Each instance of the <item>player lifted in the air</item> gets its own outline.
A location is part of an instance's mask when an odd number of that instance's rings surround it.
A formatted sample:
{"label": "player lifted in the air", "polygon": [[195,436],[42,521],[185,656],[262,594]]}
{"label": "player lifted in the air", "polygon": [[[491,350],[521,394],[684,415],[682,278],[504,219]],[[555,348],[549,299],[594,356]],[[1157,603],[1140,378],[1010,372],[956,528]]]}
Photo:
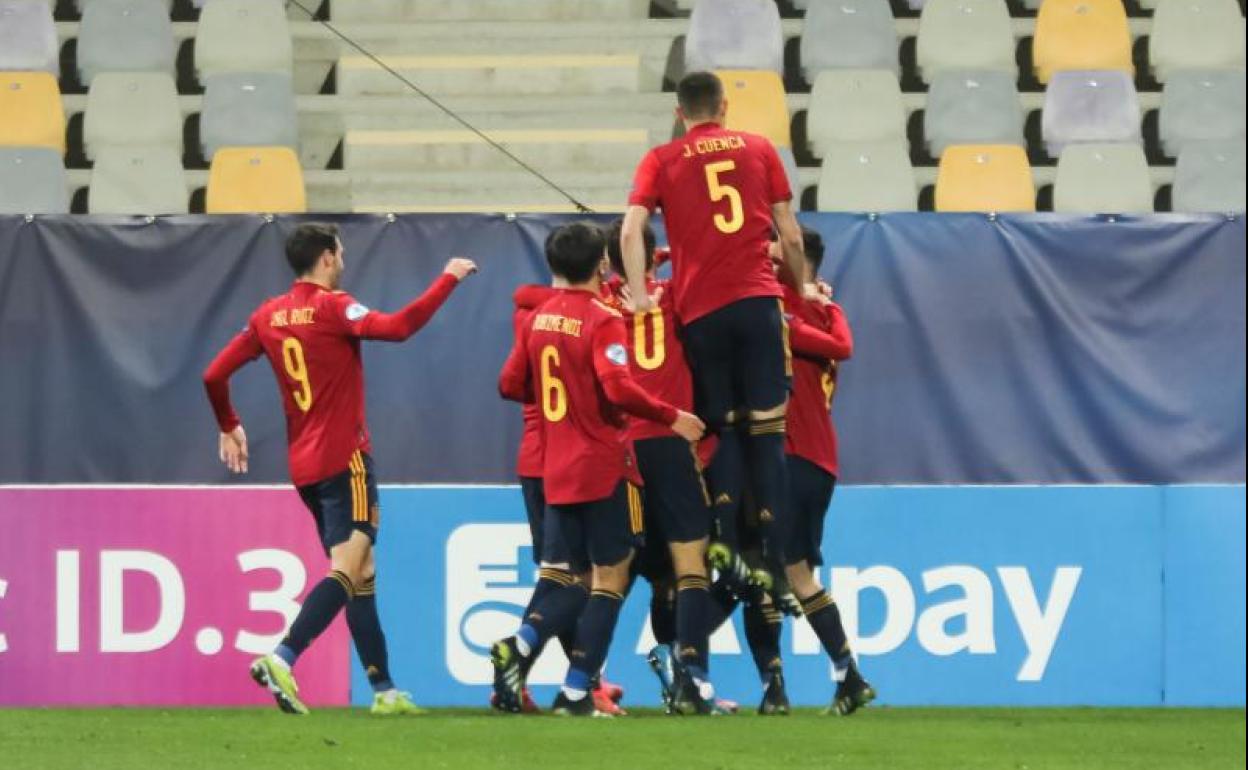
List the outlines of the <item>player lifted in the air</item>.
{"label": "player lifted in the air", "polygon": [[500,375],[500,394],[515,401],[536,401],[541,410],[544,434],[543,482],[548,511],[543,526],[542,559],[553,569],[563,570],[566,587],[549,591],[527,618],[519,633],[493,645],[492,654],[500,696],[513,710],[523,687],[522,669],[545,641],[566,625],[577,574],[592,566],[592,592],[576,623],[576,636],[566,680],[552,708],[556,714],[589,715],[597,713],[589,691],[591,679],[602,668],[629,582],[629,566],[644,529],[636,461],[624,431],[624,413],[669,426],[687,442],[700,439],[704,426],[697,417],[647,395],[631,378],[623,317],[599,298],[605,263],[605,235],[593,224],[575,223],[559,228],[546,242],[551,272],[568,284],[536,309]]}
{"label": "player lifted in the air", "polygon": [[374,547],[379,516],[378,497],[365,411],[360,339],[405,341],[429,320],[462,280],[477,270],[468,259],[450,259],[442,276],[420,297],[393,315],[372,311],[339,289],[344,251],[334,224],[299,224],[286,241],[286,257],[297,278],[290,290],[261,304],[242,331],[224,348],[204,373],[204,382],[220,429],[219,458],[236,474],[248,471],[247,437],[229,399],[229,378],[239,368],[263,354],[271,364],[281,392],[286,417],[291,478],[312,515],[322,543],[331,560],[331,571],[307,596],[287,634],[275,651],[252,662],[252,679],[271,692],[278,706],[287,713],[307,714],[291,669],[300,655],[344,607],[353,641],[375,693],[371,711],[378,714],[420,714],[407,693],[398,691],[389,677],[387,650],[376,607]]}
{"label": "player lifted in the air", "polygon": [[684,137],[649,151],[637,169],[620,242],[630,289],[640,312],[648,311],[643,230],[653,210],[661,208],[672,253],[674,309],[684,328],[684,343],[694,379],[697,411],[720,442],[708,476],[717,500],[731,488],[744,465],[763,521],[764,557],[774,575],[784,570],[783,535],[786,492],[784,442],[790,363],[781,303],[782,290],[769,261],[768,248],[774,221],[796,291],[805,290],[795,280],[803,271],[801,234],[791,207],[791,191],[777,151],[765,137],[723,128],[727,107],[721,81],[712,73],[696,72],[685,76],[678,85],[678,116],[687,128]]}

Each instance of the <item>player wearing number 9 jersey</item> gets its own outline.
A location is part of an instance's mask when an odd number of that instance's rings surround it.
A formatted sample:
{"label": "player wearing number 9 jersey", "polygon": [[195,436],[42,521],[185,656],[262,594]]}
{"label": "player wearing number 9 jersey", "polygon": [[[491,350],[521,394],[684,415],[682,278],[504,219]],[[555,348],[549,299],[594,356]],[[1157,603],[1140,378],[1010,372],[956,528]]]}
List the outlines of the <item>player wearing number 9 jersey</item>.
{"label": "player wearing number 9 jersey", "polygon": [[[763,527],[764,554],[772,571],[783,570],[783,519],[786,491],[783,443],[790,371],[787,332],[781,313],[781,286],[772,271],[767,250],[773,226],[779,231],[784,256],[793,277],[803,274],[801,234],[791,207],[791,192],[782,163],[772,143],[762,136],[724,129],[723,122],[729,108],[720,79],[710,72],[693,72],[679,82],[677,115],[687,129],[684,137],[650,151],[638,165],[620,240],[630,289],[634,296],[645,294],[645,258],[642,235],[650,214],[661,207],[670,245],[676,313],[684,327],[684,342],[694,380],[697,412],[720,439],[709,477],[717,501],[733,487],[743,463],[747,468]],[[800,294],[804,289],[795,277],[788,279]],[[648,302],[641,296],[637,308],[648,311]]]}
{"label": "player wearing number 9 jersey", "polygon": [[[602,667],[629,581],[629,566],[643,528],[636,464],[625,431],[625,414],[666,424],[687,441],[700,439],[703,426],[697,418],[647,394],[630,377],[626,332],[621,314],[599,299],[605,263],[605,235],[591,223],[572,223],[552,232],[545,247],[552,273],[568,283],[537,308],[500,373],[499,390],[505,398],[525,402],[535,401],[541,409],[544,441],[543,478],[548,510],[543,527],[542,558],[574,584],[574,575],[592,566],[592,592],[578,618],[568,674],[554,707],[555,714],[594,715],[594,703],[588,695],[591,679]],[[522,670],[544,641],[560,631],[573,597],[571,585],[568,591],[552,591],[535,606],[516,636],[501,640],[492,647],[496,692],[505,708],[516,711],[523,686]]]}
{"label": "player wearing number 9 jersey", "polygon": [[336,226],[310,223],[297,226],[286,242],[286,256],[297,278],[288,293],[263,302],[245,326],[206,369],[203,380],[220,429],[220,456],[233,473],[247,471],[247,442],[241,423],[230,402],[229,379],[241,366],[265,354],[278,380],[286,416],[290,471],[293,481],[314,519],[320,538],[331,561],[331,573],[311,590],[278,650],[253,662],[251,676],[271,693],[280,708],[287,713],[306,714],[290,667],[344,606],[353,640],[375,692],[373,712],[383,714],[418,713],[407,694],[397,691],[390,679],[385,641],[376,610],[373,547],[377,532],[379,508],[365,411],[360,339],[403,341],[425,325],[462,279],[476,270],[470,260],[452,259],[441,277],[421,297],[393,315],[371,311],[337,288],[344,268],[343,250]]}

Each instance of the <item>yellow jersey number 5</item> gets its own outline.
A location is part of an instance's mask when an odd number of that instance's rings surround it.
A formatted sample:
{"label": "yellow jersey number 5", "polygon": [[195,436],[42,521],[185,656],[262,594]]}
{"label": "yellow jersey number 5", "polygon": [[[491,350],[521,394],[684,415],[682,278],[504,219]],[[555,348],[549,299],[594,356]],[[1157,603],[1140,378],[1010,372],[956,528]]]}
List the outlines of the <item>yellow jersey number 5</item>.
{"label": "yellow jersey number 5", "polygon": [[743,227],[745,220],[741,195],[737,189],[721,180],[720,175],[735,170],[736,166],[735,161],[726,160],[707,164],[705,168],[706,180],[711,201],[718,202],[727,199],[729,206],[729,214],[726,218],[722,213],[716,213],[713,220],[717,229],[724,234],[732,234],[737,232]]}

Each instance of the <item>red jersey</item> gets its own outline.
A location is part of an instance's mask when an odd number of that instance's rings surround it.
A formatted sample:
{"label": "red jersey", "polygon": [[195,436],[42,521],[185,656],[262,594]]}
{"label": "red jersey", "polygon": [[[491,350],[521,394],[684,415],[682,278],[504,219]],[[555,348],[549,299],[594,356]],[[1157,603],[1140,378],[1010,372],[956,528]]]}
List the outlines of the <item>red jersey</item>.
{"label": "red jersey", "polygon": [[786,286],[785,295],[786,317],[790,325],[790,339],[794,355],[792,389],[788,412],[785,453],[801,457],[835,476],[839,473],[836,435],[830,412],[837,382],[839,362],[852,356],[852,333],[842,310],[836,303],[825,305],[804,299]]}
{"label": "red jersey", "polygon": [[630,378],[625,328],[621,315],[587,290],[559,289],[533,312],[521,338],[509,356],[500,376],[500,393],[511,400],[536,401],[541,412],[544,442],[543,476],[546,499],[560,506],[609,498],[622,479],[641,484],[631,446],[624,433],[625,413],[670,424],[678,417],[675,407],[651,398]]}
{"label": "red jersey", "polygon": [[[624,311],[631,375],[646,392],[687,412],[693,412],[693,391],[692,378],[678,332],[678,324],[668,281],[647,280],[647,291],[651,294],[662,287],[663,293],[659,305],[641,316]],[[676,435],[669,425],[646,420],[631,420],[629,427],[629,438],[639,440]]]}
{"label": "red jersey", "polygon": [[331,291],[311,282],[296,281],[288,293],[265,301],[251,316],[246,327],[225,347],[204,373],[205,386],[221,431],[230,432],[241,423],[229,400],[228,379],[234,371],[263,353],[268,358],[279,384],[287,423],[288,457],[292,480],[296,487],[318,482],[348,469],[352,453],[372,451],[365,413],[363,368],[360,353],[360,339],[404,340],[427,322],[459,283],[454,276],[443,274],[422,297],[394,315],[371,311],[344,292]]}
{"label": "red jersey", "polygon": [[772,143],[764,137],[725,129],[711,122],[694,126],[684,137],[649,151],[637,168],[628,204],[662,210],[671,252],[675,311],[684,325],[737,300],[760,296],[779,297],[783,295],[767,254],[773,226],[772,205],[793,198],[783,165]]}
{"label": "red jersey", "polygon": [[[543,471],[543,450],[541,412],[536,403],[526,403],[522,405],[523,423],[523,432],[518,452],[516,473],[520,478],[541,478]],[[514,345],[520,345],[527,324],[532,314],[531,309],[517,306],[513,316]]]}

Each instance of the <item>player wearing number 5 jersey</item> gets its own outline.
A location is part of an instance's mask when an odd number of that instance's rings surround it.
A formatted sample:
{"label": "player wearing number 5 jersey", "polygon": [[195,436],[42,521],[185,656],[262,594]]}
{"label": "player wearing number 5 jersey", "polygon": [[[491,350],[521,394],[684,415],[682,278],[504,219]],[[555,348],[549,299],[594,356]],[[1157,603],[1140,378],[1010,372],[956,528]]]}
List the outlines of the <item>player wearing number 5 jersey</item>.
{"label": "player wearing number 5 jersey", "polygon": [[[779,231],[789,276],[803,275],[801,234],[791,207],[791,192],[779,155],[766,137],[722,128],[728,107],[720,80],[712,73],[696,72],[683,77],[678,87],[678,116],[687,128],[685,136],[648,152],[637,169],[620,240],[630,289],[641,310],[648,310],[643,230],[654,209],[661,208],[671,249],[675,310],[684,328],[684,342],[694,380],[697,411],[720,440],[709,476],[717,502],[734,487],[741,463],[746,464],[763,527],[764,555],[772,571],[783,570],[783,519],[786,495],[784,441],[790,370],[787,330],[781,314],[781,287],[772,270],[767,250],[773,226]],[[805,291],[796,278],[791,277],[795,291]]]}
{"label": "player wearing number 5 jersey", "polygon": [[406,693],[399,692],[390,680],[385,640],[376,609],[373,545],[377,534],[379,507],[364,405],[364,384],[360,345],[362,339],[403,341],[428,321],[460,282],[477,269],[469,259],[451,259],[444,273],[424,295],[393,315],[371,311],[337,288],[344,268],[343,249],[336,225],[301,224],[291,233],[286,244],[286,256],[297,278],[289,292],[261,303],[243,330],[225,347],[204,373],[204,383],[220,429],[220,457],[233,473],[246,473],[248,454],[246,435],[229,399],[229,378],[237,369],[263,354],[270,362],[279,385],[286,417],[291,477],[314,519],[321,541],[331,560],[331,573],[311,590],[278,650],[253,662],[250,673],[257,683],[269,690],[280,708],[287,713],[306,714],[291,669],[298,657],[344,607],[354,643],[375,692],[372,712],[382,714],[420,713]]}

